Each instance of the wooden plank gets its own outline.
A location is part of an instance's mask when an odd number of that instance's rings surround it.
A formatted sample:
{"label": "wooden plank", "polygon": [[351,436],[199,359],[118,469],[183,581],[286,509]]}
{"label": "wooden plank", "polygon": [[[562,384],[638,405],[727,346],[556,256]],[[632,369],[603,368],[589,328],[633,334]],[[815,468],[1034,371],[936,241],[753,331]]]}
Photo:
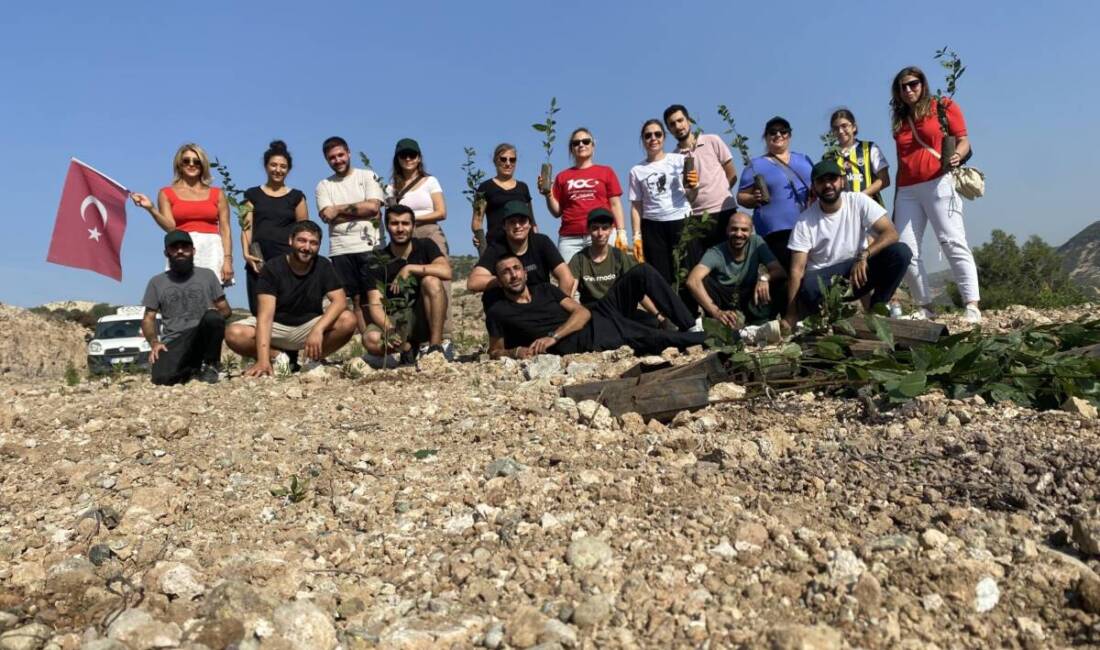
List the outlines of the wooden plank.
{"label": "wooden plank", "polygon": [[721,381],[728,374],[718,353],[712,353],[703,359],[691,363],[642,374],[639,379],[639,384],[645,384],[653,382],[662,382],[677,378],[701,375],[707,377],[713,384]]}
{"label": "wooden plank", "polygon": [[1100,358],[1100,344],[1094,344],[1092,345],[1084,346],[1067,350],[1065,354],[1084,357],[1087,358]]}
{"label": "wooden plank", "polygon": [[641,385],[616,393],[605,393],[604,404],[614,417],[629,412],[638,412],[644,419],[671,420],[680,410],[696,410],[707,406],[710,383],[704,375],[697,375]]}
{"label": "wooden plank", "polygon": [[[942,324],[929,321],[893,319],[884,318],[885,323],[893,335],[896,344],[907,346],[919,343],[934,343],[948,333],[946,326]],[[848,319],[856,334],[857,338],[869,340],[878,340],[877,334],[867,326],[863,316]]]}
{"label": "wooden plank", "polygon": [[888,350],[889,348],[885,342],[878,340],[856,340],[849,346],[853,356],[857,358],[864,358],[872,356],[876,350]]}
{"label": "wooden plank", "polygon": [[638,383],[638,377],[629,377],[627,378],[599,381],[563,387],[562,392],[563,396],[573,399],[578,402],[586,400],[598,400],[602,394],[606,399],[606,396],[629,391],[636,387]]}

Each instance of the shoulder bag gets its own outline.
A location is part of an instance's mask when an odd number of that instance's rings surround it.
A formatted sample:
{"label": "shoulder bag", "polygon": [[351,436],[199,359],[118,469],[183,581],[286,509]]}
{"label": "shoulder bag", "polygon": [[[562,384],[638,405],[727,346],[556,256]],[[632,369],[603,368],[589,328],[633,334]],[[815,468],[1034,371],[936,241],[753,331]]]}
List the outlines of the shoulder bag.
{"label": "shoulder bag", "polygon": [[[974,167],[960,166],[950,171],[953,177],[955,190],[961,197],[971,200],[984,196],[985,186],[985,180],[984,173]],[[923,141],[916,128],[911,116],[909,116],[908,121],[915,139],[922,147],[934,156],[937,160],[941,160],[941,154]]]}

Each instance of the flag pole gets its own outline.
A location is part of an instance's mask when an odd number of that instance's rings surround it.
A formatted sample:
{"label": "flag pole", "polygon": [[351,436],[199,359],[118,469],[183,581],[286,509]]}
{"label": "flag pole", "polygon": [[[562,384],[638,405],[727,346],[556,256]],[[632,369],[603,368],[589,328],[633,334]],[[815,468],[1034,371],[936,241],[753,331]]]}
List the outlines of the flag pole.
{"label": "flag pole", "polygon": [[76,163],[98,174],[118,187],[129,194],[130,190],[120,183],[104,173],[76,158],[72,156],[71,160]]}

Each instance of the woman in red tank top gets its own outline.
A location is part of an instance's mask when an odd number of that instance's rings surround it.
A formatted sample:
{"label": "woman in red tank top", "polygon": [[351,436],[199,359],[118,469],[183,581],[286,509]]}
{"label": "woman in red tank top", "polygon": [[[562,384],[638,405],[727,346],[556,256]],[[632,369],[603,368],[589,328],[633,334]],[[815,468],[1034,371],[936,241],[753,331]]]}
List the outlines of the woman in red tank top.
{"label": "woman in red tank top", "polygon": [[131,196],[135,204],[147,210],[159,226],[167,232],[178,229],[189,233],[195,244],[195,265],[212,270],[226,287],[233,283],[231,233],[228,204],[222,190],[211,186],[210,164],[205,152],[198,144],[188,143],[178,149],[174,158],[172,184],[160,190],[156,207],[146,195],[136,193]]}

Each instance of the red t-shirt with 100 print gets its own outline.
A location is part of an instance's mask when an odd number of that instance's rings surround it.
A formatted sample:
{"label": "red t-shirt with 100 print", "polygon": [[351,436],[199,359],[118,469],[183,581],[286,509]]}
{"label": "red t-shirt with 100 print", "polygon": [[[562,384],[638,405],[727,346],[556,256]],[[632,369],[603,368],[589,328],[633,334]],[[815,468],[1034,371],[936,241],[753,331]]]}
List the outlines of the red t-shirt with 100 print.
{"label": "red t-shirt with 100 print", "polygon": [[582,236],[587,234],[587,215],[591,210],[599,207],[610,209],[609,198],[622,195],[621,187],[613,170],[609,167],[601,165],[593,165],[584,169],[570,168],[558,173],[552,189],[553,196],[559,203],[561,210],[561,225],[559,231],[559,236]]}

